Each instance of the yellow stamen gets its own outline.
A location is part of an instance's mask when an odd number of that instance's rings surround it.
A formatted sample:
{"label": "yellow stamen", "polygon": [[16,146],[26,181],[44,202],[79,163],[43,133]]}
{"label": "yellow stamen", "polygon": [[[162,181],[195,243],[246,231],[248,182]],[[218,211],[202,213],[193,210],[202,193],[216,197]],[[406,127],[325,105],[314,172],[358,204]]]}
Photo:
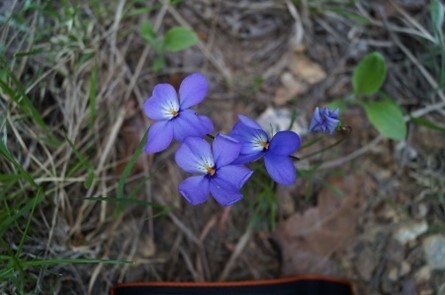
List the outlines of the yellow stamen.
{"label": "yellow stamen", "polygon": [[210,176],[213,176],[216,172],[217,171],[213,168],[215,167],[207,167],[207,171],[209,175],[210,173]]}
{"label": "yellow stamen", "polygon": [[175,110],[172,110],[171,113],[173,117],[173,118],[178,116],[179,112]]}
{"label": "yellow stamen", "polygon": [[267,142],[262,142],[260,143],[263,148],[267,150],[269,147],[269,143]]}

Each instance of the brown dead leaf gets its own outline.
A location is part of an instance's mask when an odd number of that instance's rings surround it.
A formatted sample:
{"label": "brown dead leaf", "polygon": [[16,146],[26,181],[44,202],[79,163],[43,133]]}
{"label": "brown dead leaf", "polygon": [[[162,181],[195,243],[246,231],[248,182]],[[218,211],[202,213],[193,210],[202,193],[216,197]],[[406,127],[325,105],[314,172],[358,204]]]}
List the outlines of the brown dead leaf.
{"label": "brown dead leaf", "polygon": [[[283,262],[282,269],[284,275],[289,275],[306,273],[332,274],[333,266],[330,257],[333,253],[341,249],[350,242],[351,238],[355,235],[357,222],[363,206],[363,199],[362,182],[361,178],[354,176],[348,176],[341,178],[336,178],[330,181],[331,187],[325,189],[319,194],[317,207],[312,208],[301,214],[296,213],[288,219],[279,225],[275,235],[276,240],[281,246]],[[332,191],[332,187],[335,187],[344,193],[344,196],[338,196]]]}
{"label": "brown dead leaf", "polygon": [[311,85],[315,84],[322,81],[326,78],[326,73],[320,65],[316,63],[309,59],[306,55],[302,54],[294,54],[290,59],[289,64],[289,68],[294,75],[299,79]]}
{"label": "brown dead leaf", "polygon": [[289,70],[282,73],[280,78],[281,80],[282,86],[278,87],[274,97],[274,102],[278,105],[282,105],[288,102],[292,97],[306,93],[312,85],[320,82],[326,78],[326,73],[320,65],[310,60],[307,56],[302,53],[294,53],[289,55],[287,66]]}

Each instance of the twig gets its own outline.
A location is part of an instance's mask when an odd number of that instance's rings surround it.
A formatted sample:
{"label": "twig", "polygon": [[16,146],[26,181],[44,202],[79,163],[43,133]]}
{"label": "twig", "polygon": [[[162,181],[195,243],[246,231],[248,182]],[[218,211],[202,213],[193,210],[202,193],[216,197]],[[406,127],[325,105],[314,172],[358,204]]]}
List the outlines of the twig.
{"label": "twig", "polygon": [[226,280],[229,273],[232,269],[234,265],[235,261],[242,252],[243,250],[246,246],[250,238],[252,233],[252,229],[248,229],[240,239],[237,244],[232,254],[218,279],[218,281],[222,281]]}
{"label": "twig", "polygon": [[345,163],[350,161],[366,153],[373,148],[379,144],[384,138],[381,134],[365,146],[359,149],[344,157],[340,158],[327,162],[323,163],[322,165],[317,168],[321,169],[327,169],[336,167],[344,165]]}
{"label": "twig", "polygon": [[[198,46],[205,56],[223,76],[229,85],[232,83],[232,77],[230,71],[225,67],[224,63],[214,57],[214,55],[210,52],[206,46],[202,41],[198,39],[198,43],[197,44]],[[169,13],[173,16],[180,25],[190,29],[192,29],[190,25],[177,11],[174,7],[170,6],[168,8]]]}

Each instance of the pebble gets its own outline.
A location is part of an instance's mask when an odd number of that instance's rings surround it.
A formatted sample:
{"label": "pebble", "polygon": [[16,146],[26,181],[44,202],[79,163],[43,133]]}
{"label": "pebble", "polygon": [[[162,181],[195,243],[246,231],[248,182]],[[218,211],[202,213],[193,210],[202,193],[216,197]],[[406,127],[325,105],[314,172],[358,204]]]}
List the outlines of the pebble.
{"label": "pebble", "polygon": [[[283,108],[276,108],[268,107],[257,119],[257,121],[261,127],[265,130],[269,131],[272,126],[274,133],[278,131],[287,130],[289,126],[292,121],[292,113],[289,109]],[[308,133],[307,128],[307,122],[305,122],[303,116],[299,116],[293,123],[291,130],[297,133],[301,136]]]}
{"label": "pebble", "polygon": [[429,266],[434,270],[445,270],[445,236],[440,234],[430,236],[425,239],[423,243],[423,247],[426,259]]}
{"label": "pebble", "polygon": [[428,281],[431,279],[431,268],[427,265],[425,265],[419,269],[415,274],[414,277],[417,283],[420,283]]}
{"label": "pebble", "polygon": [[375,253],[370,247],[367,247],[358,255],[356,263],[356,267],[359,274],[365,281],[369,281],[372,277],[372,275],[376,267],[378,262],[378,258]]}
{"label": "pebble", "polygon": [[414,240],[419,236],[424,233],[428,230],[428,225],[426,221],[422,221],[418,222],[411,221],[406,223],[399,228],[395,233],[394,238],[403,245],[407,244],[409,242]]}

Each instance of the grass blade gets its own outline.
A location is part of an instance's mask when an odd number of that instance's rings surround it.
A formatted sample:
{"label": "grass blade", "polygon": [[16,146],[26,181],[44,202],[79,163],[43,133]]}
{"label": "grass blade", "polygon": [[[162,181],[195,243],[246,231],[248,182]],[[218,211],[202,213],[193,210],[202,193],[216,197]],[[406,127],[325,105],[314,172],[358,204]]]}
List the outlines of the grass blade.
{"label": "grass blade", "polygon": [[[139,143],[134,153],[125,167],[119,180],[117,190],[117,199],[125,199],[124,191],[124,187],[127,179],[131,172],[138,158],[141,154],[142,152],[147,139],[148,134],[147,130]],[[122,205],[118,205],[115,210],[114,214],[118,214],[119,213],[123,210],[123,206]]]}

